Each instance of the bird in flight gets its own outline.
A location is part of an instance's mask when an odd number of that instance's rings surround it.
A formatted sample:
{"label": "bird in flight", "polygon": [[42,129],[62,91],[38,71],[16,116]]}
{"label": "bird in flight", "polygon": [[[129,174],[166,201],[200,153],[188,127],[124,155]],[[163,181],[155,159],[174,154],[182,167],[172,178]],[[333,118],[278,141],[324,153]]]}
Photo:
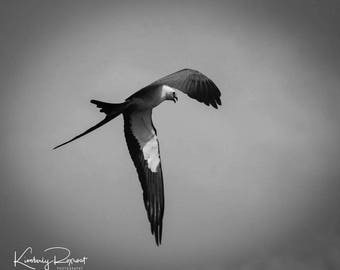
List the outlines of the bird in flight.
{"label": "bird in flight", "polygon": [[96,100],[91,100],[105,115],[104,119],[84,132],[65,142],[53,148],[54,149],[58,148],[75,140],[87,134],[105,124],[121,114],[123,114],[124,122],[124,132],[129,152],[137,171],[138,176],[143,192],[143,199],[147,214],[151,227],[151,233],[154,235],[157,246],[161,244],[162,234],[162,223],[164,211],[164,196],[163,177],[161,163],[159,143],[156,130],[152,121],[152,109],[166,100],[171,100],[176,103],[178,99],[176,94],[176,90],[182,91],[190,97],[209,106],[212,105],[216,110],[221,103],[220,98],[221,94],[219,90],[212,80],[198,71],[190,69],[184,69],[161,78],[131,95],[122,103],[109,103]]}

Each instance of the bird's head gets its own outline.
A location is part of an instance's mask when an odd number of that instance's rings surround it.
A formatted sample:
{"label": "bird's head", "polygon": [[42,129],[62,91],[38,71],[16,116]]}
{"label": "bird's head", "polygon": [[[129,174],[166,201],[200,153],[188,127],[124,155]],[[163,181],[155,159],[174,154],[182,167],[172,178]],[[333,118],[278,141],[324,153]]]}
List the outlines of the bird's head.
{"label": "bird's head", "polygon": [[167,95],[167,99],[170,100],[174,101],[175,104],[178,100],[178,98],[175,91],[173,90],[172,90],[168,92]]}
{"label": "bird's head", "polygon": [[175,89],[166,85],[163,85],[161,88],[161,96],[162,100],[171,100],[175,102],[175,104],[178,100],[178,98],[176,94]]}

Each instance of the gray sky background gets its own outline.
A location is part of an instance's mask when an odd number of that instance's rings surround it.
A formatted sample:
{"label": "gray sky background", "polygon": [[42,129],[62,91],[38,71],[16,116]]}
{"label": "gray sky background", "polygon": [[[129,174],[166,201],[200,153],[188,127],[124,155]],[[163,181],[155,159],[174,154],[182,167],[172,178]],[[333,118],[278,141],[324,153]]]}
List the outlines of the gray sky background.
{"label": "gray sky background", "polygon": [[[250,1],[124,1],[120,3],[112,1],[2,1],[0,12],[0,62],[1,176],[0,203],[1,222],[0,266],[7,270],[12,264],[13,252],[31,245],[38,256],[44,248],[60,245],[70,248],[74,256],[89,256],[88,263],[83,269],[221,269],[235,270],[261,269],[340,269],[339,132],[340,8],[338,1]],[[186,67],[197,69],[209,76],[221,89],[223,105],[219,111],[203,105],[181,94],[177,104],[168,102],[155,109],[153,118],[160,139],[166,198],[163,244],[157,248],[149,231],[140,185],[125,143],[122,117],[117,119],[99,130],[57,151],[51,151],[52,147],[72,137],[100,120],[103,115],[88,101],[93,98],[105,101],[118,102],[142,87],[162,76]]]}

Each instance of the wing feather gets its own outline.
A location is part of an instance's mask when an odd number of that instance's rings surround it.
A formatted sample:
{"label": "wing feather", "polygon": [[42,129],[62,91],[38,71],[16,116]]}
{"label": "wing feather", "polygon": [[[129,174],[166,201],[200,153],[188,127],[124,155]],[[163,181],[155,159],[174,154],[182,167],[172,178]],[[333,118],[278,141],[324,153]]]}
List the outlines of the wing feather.
{"label": "wing feather", "polygon": [[[203,99],[204,104],[209,106],[210,102],[209,102],[211,99],[210,95],[210,91],[204,91],[204,101]],[[204,88],[209,88],[210,86],[208,82],[205,82],[205,84]]]}
{"label": "wing feather", "polygon": [[[157,138],[156,131],[153,126],[151,118],[151,112],[140,115],[127,110],[124,114],[124,131],[126,140],[130,155],[136,168],[143,192],[143,197],[144,203],[151,229],[151,233],[155,236],[155,240],[157,245],[161,244],[162,236],[162,222],[164,211],[164,191],[162,169],[161,167],[159,143]],[[152,158],[159,162],[156,164]],[[139,121],[143,121],[140,126]],[[151,149],[147,146],[151,144]]]}
{"label": "wing feather", "polygon": [[221,94],[219,90],[212,80],[203,74],[198,71],[190,69],[184,69],[166,76],[156,81],[151,84],[152,86],[159,85],[166,85],[173,88],[177,89],[185,93],[190,97],[199,101],[207,105],[211,105],[216,108],[221,104],[220,98]]}

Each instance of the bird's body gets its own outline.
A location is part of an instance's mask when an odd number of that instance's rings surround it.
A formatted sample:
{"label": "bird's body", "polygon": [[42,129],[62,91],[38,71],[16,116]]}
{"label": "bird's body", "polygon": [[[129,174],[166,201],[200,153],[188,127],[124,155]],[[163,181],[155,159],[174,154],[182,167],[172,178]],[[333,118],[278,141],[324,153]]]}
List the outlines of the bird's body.
{"label": "bird's body", "polygon": [[128,98],[127,97],[126,101],[129,101],[136,106],[136,110],[145,110],[152,109],[167,99],[167,95],[173,95],[171,94],[175,92],[175,89],[165,85],[157,85],[155,86],[151,85],[153,86],[148,86],[143,88],[132,95]]}
{"label": "bird's body", "polygon": [[185,69],[164,77],[147,86],[136,92],[126,99],[125,102],[116,104],[103,102],[95,100],[90,101],[98,106],[106,116],[103,120],[96,125],[70,140],[55,147],[54,149],[60,147],[85,135],[110,121],[119,115],[123,113],[124,121],[124,132],[129,152],[137,171],[138,175],[143,191],[143,198],[145,207],[147,212],[151,227],[151,231],[155,236],[156,244],[160,245],[162,236],[162,222],[164,211],[164,189],[159,144],[157,133],[152,121],[152,109],[166,100],[178,101],[176,90],[180,90],[195,99],[206,104],[217,108],[217,105],[221,105],[220,96],[220,92],[216,86],[211,80],[201,73],[197,71],[189,69]]}

